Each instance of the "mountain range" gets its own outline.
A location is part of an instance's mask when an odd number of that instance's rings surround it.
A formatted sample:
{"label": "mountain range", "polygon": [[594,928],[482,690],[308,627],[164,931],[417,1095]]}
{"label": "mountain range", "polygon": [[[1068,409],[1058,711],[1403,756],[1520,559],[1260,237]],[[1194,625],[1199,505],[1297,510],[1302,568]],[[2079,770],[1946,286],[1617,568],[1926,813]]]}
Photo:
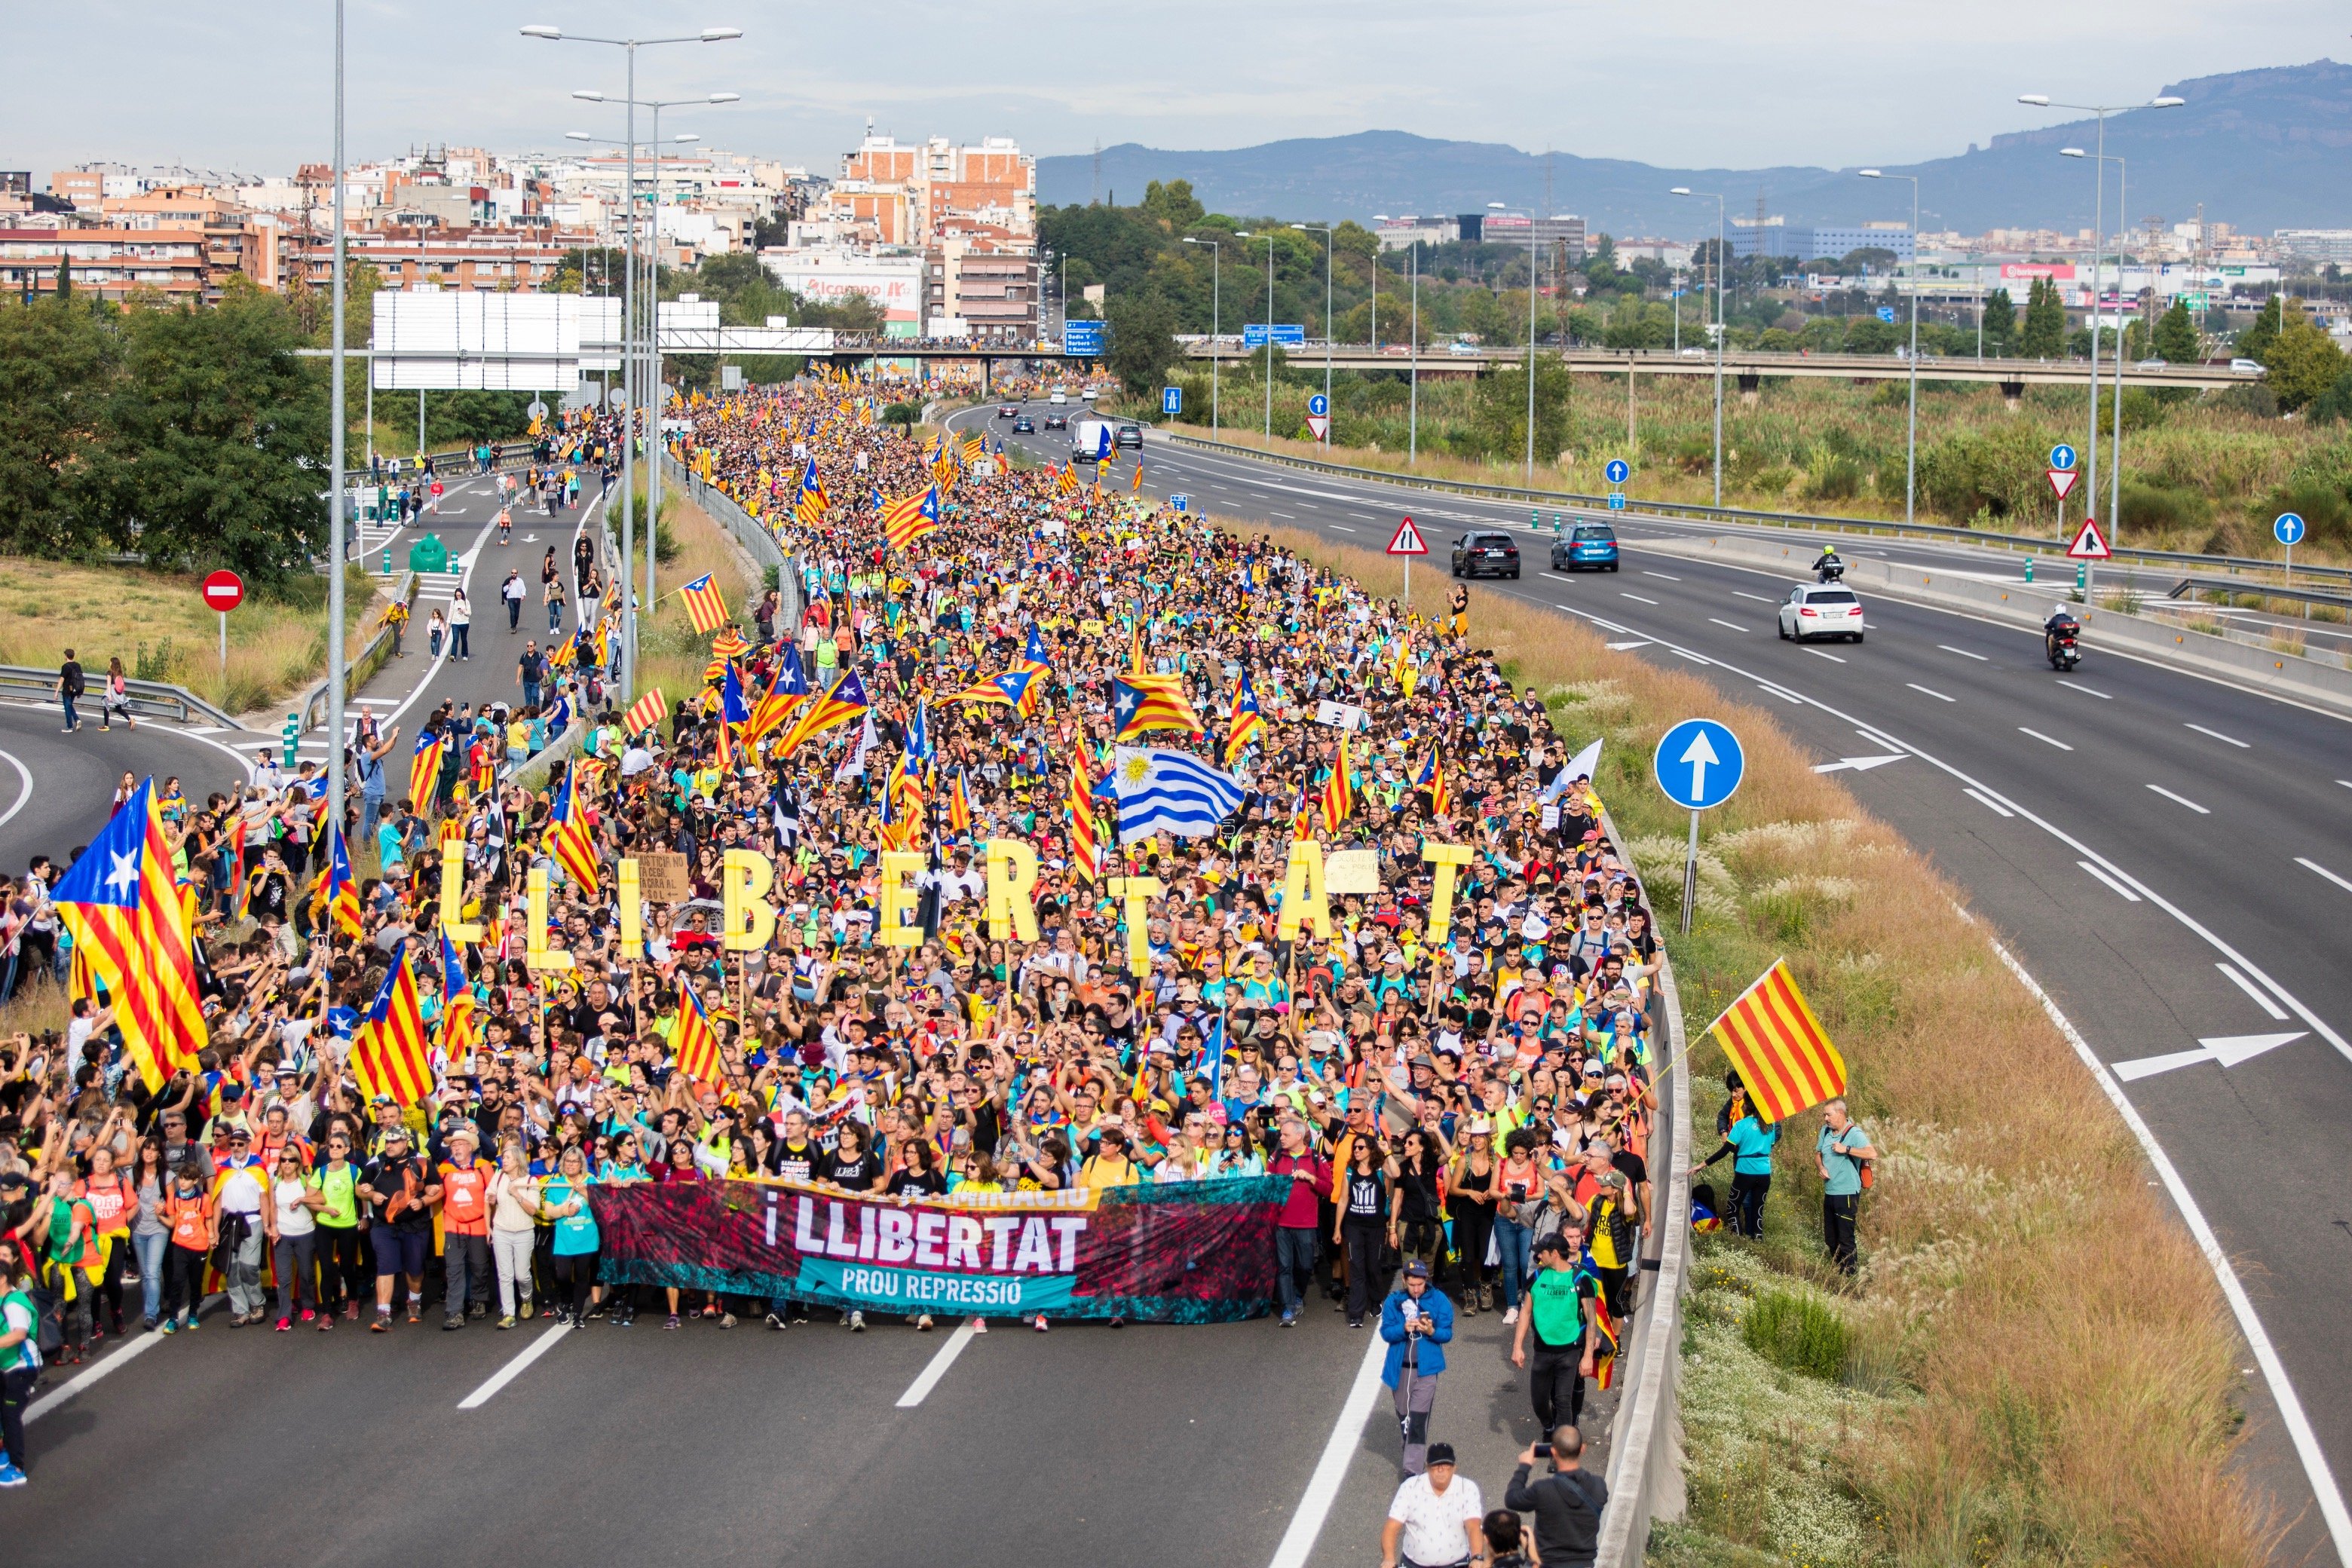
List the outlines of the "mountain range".
{"label": "mountain range", "polygon": [[[1595,233],[1696,236],[1705,226],[1703,203],[1667,195],[1676,185],[1726,193],[1733,216],[1752,216],[1758,204],[1794,223],[1847,223],[1908,216],[1906,183],[1862,181],[1852,169],[1805,167],[1675,169],[1562,152],[1532,154],[1505,144],[1434,139],[1391,131],[1290,140],[1225,151],[1171,151],[1125,143],[1099,153],[1101,195],[1138,201],[1150,180],[1187,179],[1210,211],[1305,220],[1479,212],[1491,201],[1541,210],[1549,167],[1551,211],[1581,214]],[[2176,109],[2140,108],[2107,117],[2106,151],[2128,158],[2128,210],[2135,225],[2158,215],[2168,223],[2189,220],[2202,203],[2208,219],[2262,235],[2281,227],[2352,227],[2352,67],[2326,60],[2189,79],[2161,89],[2187,101]],[[1986,147],[1887,171],[1919,175],[1924,227],[1978,233],[1994,227],[2072,231],[2093,225],[2093,190],[2089,163],[2060,157],[2063,146],[2093,147],[2096,123],[2080,120],[1993,137]],[[1086,203],[1095,193],[1094,157],[1084,153],[1038,159],[1040,203]]]}

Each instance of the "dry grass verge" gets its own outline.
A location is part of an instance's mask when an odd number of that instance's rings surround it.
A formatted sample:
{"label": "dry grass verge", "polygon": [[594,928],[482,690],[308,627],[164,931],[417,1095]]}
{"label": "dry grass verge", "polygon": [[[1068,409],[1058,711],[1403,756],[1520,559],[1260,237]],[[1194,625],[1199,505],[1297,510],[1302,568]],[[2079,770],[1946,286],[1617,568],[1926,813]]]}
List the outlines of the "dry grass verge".
{"label": "dry grass verge", "polygon": [[[748,569],[748,557],[725,529],[709,517],[682,487],[665,484],[659,526],[663,534],[676,542],[675,553],[659,563],[657,587],[665,594],[648,622],[640,620],[637,691],[660,688],[673,709],[699,692],[709,656],[710,635],[695,632],[675,588],[710,572],[738,624],[747,622],[749,606],[761,587],[758,577]],[[635,571],[642,576],[643,550],[641,543]]]}
{"label": "dry grass verge", "polygon": [[[1472,603],[1473,639],[1544,694],[1571,742],[1607,737],[1599,785],[1669,921],[1678,910],[1684,816],[1656,793],[1647,762],[1665,727],[1694,713],[1726,719],[1743,735],[1749,769],[1739,795],[1709,817],[1693,935],[1669,941],[1691,1025],[1701,1025],[1782,953],[1851,1065],[1854,1111],[1886,1154],[1862,1217],[1865,1269],[1850,1284],[1826,1267],[1819,1244],[1813,1113],[1787,1128],[1762,1243],[1705,1241],[1685,1370],[1691,1517],[1656,1533],[1657,1555],[1671,1562],[2249,1563],[2265,1561],[2275,1535],[2273,1506],[2231,1462],[2241,1418],[2233,1405],[2236,1336],[2209,1268],[2146,1180],[2138,1148],[2040,1007],[1990,952],[1985,931],[1958,911],[1959,891],[1811,762],[1766,712],[1727,700],[1700,679],[1615,653],[1564,617],[1483,592]],[[1278,540],[1391,594],[1402,574],[1388,558],[1284,530]],[[1710,1041],[1692,1056],[1699,1148],[1709,1151],[1724,1061]],[[1437,614],[1452,583],[1425,569],[1414,605]],[[1804,1322],[1801,1354],[1780,1349],[1785,1322]]]}

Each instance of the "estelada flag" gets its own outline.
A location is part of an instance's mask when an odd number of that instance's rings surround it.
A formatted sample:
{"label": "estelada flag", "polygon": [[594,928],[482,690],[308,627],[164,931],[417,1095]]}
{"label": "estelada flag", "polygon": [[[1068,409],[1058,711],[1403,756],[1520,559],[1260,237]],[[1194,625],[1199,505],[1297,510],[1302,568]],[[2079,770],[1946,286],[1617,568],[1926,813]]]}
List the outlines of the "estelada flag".
{"label": "estelada flag", "polygon": [[870,706],[861,680],[854,670],[842,676],[829,691],[803,706],[799,716],[778,742],[777,752],[787,757],[803,742],[863,716]]}
{"label": "estelada flag", "polygon": [[428,727],[420,732],[413,753],[409,783],[409,795],[413,808],[420,815],[429,818],[437,791],[438,776],[445,743],[437,729]]}
{"label": "estelada flag", "polygon": [[151,1091],[160,1091],[172,1072],[194,1068],[209,1033],[196,996],[193,943],[150,778],[143,781],[58,882],[53,899],[72,937],[78,994],[88,994],[92,980],[103,986],[132,1062]]}
{"label": "estelada flag", "polygon": [[593,896],[599,887],[598,860],[589,828],[585,805],[577,798],[578,770],[576,765],[567,770],[563,785],[558,793],[545,837],[545,847],[552,858],[583,892]]}
{"label": "estelada flag", "polygon": [[1845,1064],[1796,985],[1784,959],[1777,962],[1725,1010],[1711,1027],[1743,1080],[1759,1120],[1775,1124],[1845,1092],[1847,1081]]}
{"label": "estelada flag", "polygon": [[781,665],[768,692],[756,704],[745,730],[746,743],[754,745],[766,734],[782,723],[794,709],[810,696],[810,691],[795,646],[786,643]]}
{"label": "estelada flag", "polygon": [[885,507],[883,520],[886,536],[892,549],[906,549],[923,535],[936,531],[940,524],[940,492],[935,483],[923,490],[890,502]]}
{"label": "estelada flag", "polygon": [[715,633],[728,625],[728,611],[723,596],[715,584],[712,574],[707,573],[685,584],[677,591],[683,599],[691,623],[698,633]]}
{"label": "estelada flag", "polygon": [[313,913],[323,908],[336,928],[355,940],[364,933],[356,882],[340,825],[330,824],[330,849],[326,864],[313,885]]}
{"label": "estelada flag", "polygon": [[1149,731],[1165,729],[1199,734],[1205,729],[1185,693],[1181,676],[1174,674],[1146,674],[1132,671],[1112,679],[1112,707],[1117,728],[1116,739],[1123,742]]}
{"label": "estelada flag", "polygon": [[384,1095],[404,1107],[425,1098],[432,1091],[433,1082],[415,980],[404,941],[397,948],[371,1007],[361,1023],[350,1057],[363,1098]]}

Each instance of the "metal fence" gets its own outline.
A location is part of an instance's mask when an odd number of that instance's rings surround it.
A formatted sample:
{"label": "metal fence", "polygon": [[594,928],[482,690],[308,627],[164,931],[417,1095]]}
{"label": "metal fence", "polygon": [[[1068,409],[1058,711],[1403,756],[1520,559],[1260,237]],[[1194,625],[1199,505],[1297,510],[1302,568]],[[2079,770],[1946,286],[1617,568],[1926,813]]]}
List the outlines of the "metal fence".
{"label": "metal fence", "polygon": [[788,555],[774,537],[727,493],[701,480],[680,462],[665,453],[665,477],[673,484],[684,487],[698,506],[723,527],[740,542],[760,566],[776,570],[780,605],[777,625],[785,628],[797,627],[804,608],[803,590],[797,562]]}
{"label": "metal fence", "polygon": [[[184,723],[238,728],[236,719],[181,686],[136,679],[126,680],[128,700],[134,717],[170,719]],[[8,665],[0,667],[0,700],[37,704],[55,702],[59,677],[57,669]],[[86,690],[76,701],[83,710],[96,710],[102,700],[103,671],[86,671]]]}
{"label": "metal fence", "polygon": [[[394,633],[389,626],[380,626],[358,655],[346,665],[346,702],[354,698],[392,657]],[[297,710],[300,732],[307,733],[324,726],[328,719],[330,681],[322,679],[304,694]],[[402,603],[414,604],[420,582],[415,573],[403,570],[394,580],[388,597],[398,597]]]}

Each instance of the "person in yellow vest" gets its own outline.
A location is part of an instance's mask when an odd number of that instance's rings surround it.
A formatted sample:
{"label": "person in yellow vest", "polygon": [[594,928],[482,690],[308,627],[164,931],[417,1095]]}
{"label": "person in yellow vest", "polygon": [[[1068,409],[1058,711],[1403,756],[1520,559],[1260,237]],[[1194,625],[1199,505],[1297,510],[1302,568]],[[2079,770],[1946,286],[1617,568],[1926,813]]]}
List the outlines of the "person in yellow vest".
{"label": "person in yellow vest", "polygon": [[324,1158],[308,1178],[310,1187],[323,1201],[317,1212],[317,1257],[320,1285],[320,1332],[331,1329],[339,1312],[356,1322],[370,1274],[359,1225],[358,1188],[361,1169],[351,1159],[351,1138],[339,1121],[327,1135]]}
{"label": "person in yellow vest", "polygon": [[445,1294],[445,1331],[462,1328],[467,1316],[487,1317],[492,1277],[488,1236],[488,1191],[494,1167],[478,1158],[478,1133],[471,1122],[462,1121],[445,1136],[447,1157],[438,1167],[441,1195],[438,1204],[444,1247]]}

